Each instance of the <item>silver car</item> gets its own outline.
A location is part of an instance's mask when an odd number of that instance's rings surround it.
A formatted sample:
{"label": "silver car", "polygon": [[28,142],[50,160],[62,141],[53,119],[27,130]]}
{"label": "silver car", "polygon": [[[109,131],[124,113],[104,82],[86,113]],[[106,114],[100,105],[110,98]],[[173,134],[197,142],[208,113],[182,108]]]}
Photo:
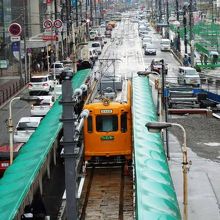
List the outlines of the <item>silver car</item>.
{"label": "silver car", "polygon": [[54,102],[54,100],[53,96],[38,96],[38,97],[40,101],[38,102],[37,102],[31,106],[31,116],[45,116],[51,108],[53,106]]}
{"label": "silver car", "polygon": [[14,133],[14,142],[21,143],[26,143],[30,137],[35,131],[36,129],[39,125],[42,118],[43,117],[22,117],[19,121],[16,127],[16,129]]}
{"label": "silver car", "polygon": [[50,70],[51,74],[56,76],[58,79],[60,75],[64,69],[64,64],[61,62],[57,62],[53,63],[50,67]]}
{"label": "silver car", "polygon": [[182,66],[178,68],[180,69],[179,70],[177,80],[178,84],[187,85],[201,86],[200,85],[200,78],[199,73],[196,71],[197,70],[191,67]]}

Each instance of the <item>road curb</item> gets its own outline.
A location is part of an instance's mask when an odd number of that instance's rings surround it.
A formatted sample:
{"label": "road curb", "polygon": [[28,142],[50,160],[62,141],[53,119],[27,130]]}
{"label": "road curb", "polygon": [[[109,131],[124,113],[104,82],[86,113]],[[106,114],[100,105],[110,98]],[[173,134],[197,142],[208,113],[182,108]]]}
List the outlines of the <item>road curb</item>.
{"label": "road curb", "polygon": [[182,65],[183,65],[182,61],[181,61],[177,55],[176,55],[172,49],[170,50],[171,52],[174,56],[177,61]]}

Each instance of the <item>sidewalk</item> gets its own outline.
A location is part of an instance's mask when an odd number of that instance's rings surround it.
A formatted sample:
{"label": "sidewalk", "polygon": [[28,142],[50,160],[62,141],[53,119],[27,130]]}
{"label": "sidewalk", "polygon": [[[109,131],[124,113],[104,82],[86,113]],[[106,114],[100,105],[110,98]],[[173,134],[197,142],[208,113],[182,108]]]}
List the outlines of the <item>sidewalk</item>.
{"label": "sidewalk", "polygon": [[[188,219],[191,220],[197,219],[202,220],[215,220],[220,219],[220,177],[219,173],[220,169],[220,164],[207,159],[202,158],[198,156],[188,147],[188,160],[192,162],[188,174]],[[183,218],[183,191],[182,168],[182,155],[181,148],[180,144],[175,136],[169,134],[170,152],[170,158],[169,165],[177,196],[177,197]]]}
{"label": "sidewalk", "polygon": [[18,67],[14,65],[15,66],[8,66],[10,67],[6,70],[2,70],[1,74],[0,75],[0,106],[6,101],[21,88],[20,81],[20,77],[18,71]]}

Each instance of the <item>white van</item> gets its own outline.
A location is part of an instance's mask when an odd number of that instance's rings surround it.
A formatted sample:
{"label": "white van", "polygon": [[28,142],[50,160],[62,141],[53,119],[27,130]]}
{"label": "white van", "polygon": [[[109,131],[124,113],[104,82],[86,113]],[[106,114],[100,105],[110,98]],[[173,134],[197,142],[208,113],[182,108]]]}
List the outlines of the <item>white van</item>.
{"label": "white van", "polygon": [[91,48],[97,49],[96,50],[98,53],[100,55],[102,51],[102,46],[100,42],[99,41],[95,41],[91,43]]}
{"label": "white van", "polygon": [[198,72],[194,68],[190,67],[180,66],[182,67],[179,67],[178,77],[177,78],[178,84],[187,85],[191,85],[200,86],[200,77]]}
{"label": "white van", "polygon": [[170,51],[170,45],[171,41],[168,39],[162,39],[160,45],[161,52],[162,51]]}

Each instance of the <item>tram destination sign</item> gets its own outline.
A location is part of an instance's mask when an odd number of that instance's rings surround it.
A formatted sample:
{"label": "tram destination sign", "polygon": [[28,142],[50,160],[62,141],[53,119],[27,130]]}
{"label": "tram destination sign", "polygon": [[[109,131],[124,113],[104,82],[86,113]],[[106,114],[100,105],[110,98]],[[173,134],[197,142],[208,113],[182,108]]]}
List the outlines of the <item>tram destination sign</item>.
{"label": "tram destination sign", "polygon": [[100,136],[102,137],[99,139],[104,140],[110,141],[108,140],[114,140],[114,136]]}

